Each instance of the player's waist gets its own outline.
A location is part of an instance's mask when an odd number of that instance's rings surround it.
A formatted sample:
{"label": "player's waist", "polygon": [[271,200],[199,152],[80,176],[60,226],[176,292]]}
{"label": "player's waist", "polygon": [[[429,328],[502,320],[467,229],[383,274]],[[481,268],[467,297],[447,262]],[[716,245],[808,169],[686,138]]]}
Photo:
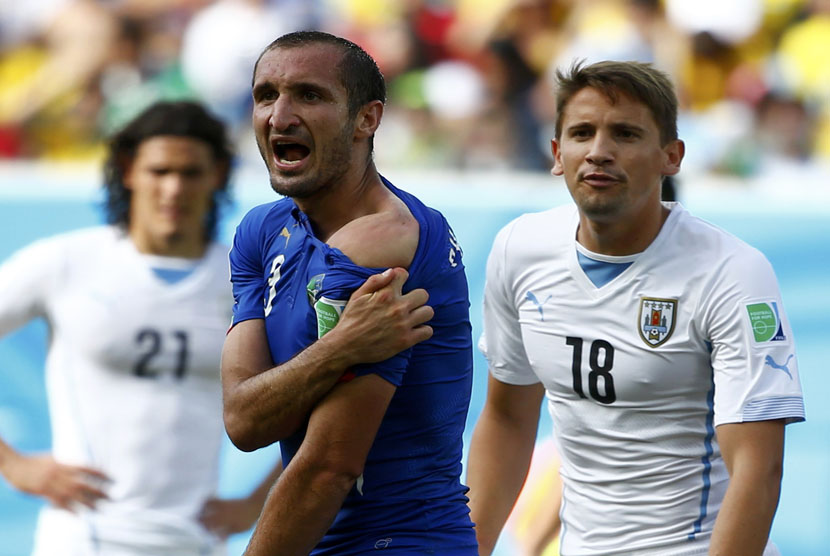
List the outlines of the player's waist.
{"label": "player's waist", "polygon": [[211,535],[196,521],[195,517],[149,511],[114,513],[85,510],[73,514],[56,508],[44,508],[39,519],[39,527],[58,531],[73,529],[80,532],[94,544],[109,543],[146,549],[147,553],[162,553],[166,550],[177,551],[181,554],[185,554],[192,550],[194,554],[202,554],[206,548],[216,545],[217,539]]}
{"label": "player's waist", "polygon": [[382,549],[390,554],[403,553],[467,554],[473,556],[477,554],[475,536],[465,497],[460,499],[440,500],[364,500],[344,505],[333,524],[313,554],[327,555],[364,554]]}
{"label": "player's waist", "polygon": [[729,480],[724,476],[705,477],[702,472],[695,483],[677,483],[673,487],[668,483],[648,489],[621,483],[587,486],[583,483],[574,484],[563,479],[563,496],[566,502],[561,513],[563,526],[562,554],[598,555],[621,554],[648,554],[663,555],[659,547],[694,547],[694,543],[709,538]]}
{"label": "player's waist", "polygon": [[334,533],[344,532],[348,534],[356,526],[367,530],[376,529],[380,531],[397,529],[402,531],[417,532],[428,532],[436,530],[454,530],[460,527],[464,528],[472,526],[469,516],[468,498],[461,492],[452,492],[441,498],[364,498],[353,492],[347,498],[330,530]]}

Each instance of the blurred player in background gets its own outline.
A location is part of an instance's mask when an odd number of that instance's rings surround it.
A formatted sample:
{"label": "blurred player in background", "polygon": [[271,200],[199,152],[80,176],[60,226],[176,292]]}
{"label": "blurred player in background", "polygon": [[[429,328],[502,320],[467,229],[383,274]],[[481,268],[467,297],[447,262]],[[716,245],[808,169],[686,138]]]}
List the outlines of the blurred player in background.
{"label": "blurred player in background", "polygon": [[472,359],[467,282],[457,241],[443,216],[380,176],[373,162],[372,140],[384,114],[385,82],[373,59],[355,44],[321,32],[303,32],[282,36],[266,48],[255,66],[253,84],[253,126],[274,190],[287,197],[252,209],[237,228],[230,260],[234,293],[234,324],[227,337],[222,362],[226,427],[233,442],[247,450],[280,441],[286,468],[270,494],[246,555],[294,555],[407,554],[476,555],[477,548],[461,476],[462,436],[471,395]]}
{"label": "blurred player in background", "polygon": [[517,218],[498,234],[488,261],[481,346],[490,366],[487,401],[475,429],[469,459],[471,506],[482,555],[490,553],[523,481],[534,445],[541,401],[546,396],[560,456],[563,488],[561,552],[566,555],[596,554],[769,556],[779,553],[768,537],[780,492],[785,424],[804,420],[804,408],[792,334],[772,267],[762,254],[736,238],[690,214],[679,204],[661,201],[661,178],[679,173],[685,145],[677,138],[677,101],[669,78],[644,63],[603,62],[559,73],[553,174],[563,175],[575,204]]}
{"label": "blurred player in background", "polygon": [[280,471],[279,465],[247,499],[215,500],[220,448],[223,436],[219,365],[221,348],[230,318],[231,293],[227,264],[227,248],[215,242],[219,206],[227,194],[232,153],[224,125],[196,103],[180,102],[153,104],[112,138],[105,173],[107,226],[80,230],[41,240],[19,251],[0,267],[0,335],[42,316],[51,328],[46,377],[53,442],[51,455],[24,455],[0,441],[0,472],[15,488],[50,501],[39,517],[34,550],[35,556],[223,555],[225,536],[250,529],[258,516],[268,488]]}
{"label": "blurred player in background", "polygon": [[559,556],[558,538],[561,526],[559,515],[561,500],[561,481],[559,475],[559,460],[553,439],[549,437],[536,443],[525,482],[504,527],[504,532],[510,540],[506,541],[511,555],[520,556]]}

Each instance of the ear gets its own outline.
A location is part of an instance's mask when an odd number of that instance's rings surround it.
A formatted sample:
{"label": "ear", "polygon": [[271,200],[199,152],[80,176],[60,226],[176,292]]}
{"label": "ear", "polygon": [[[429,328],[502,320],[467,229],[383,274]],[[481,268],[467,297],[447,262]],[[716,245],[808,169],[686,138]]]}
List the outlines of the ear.
{"label": "ear", "polygon": [[226,160],[223,160],[216,163],[216,170],[214,174],[216,178],[214,187],[214,191],[221,190],[227,188],[231,170],[230,165],[230,161]]}
{"label": "ear", "polygon": [[555,176],[560,176],[564,174],[564,171],[561,160],[561,147],[556,139],[551,139],[551,150],[554,160],[554,164],[551,170],[551,174]]}
{"label": "ear", "polygon": [[380,124],[382,118],[384,107],[383,103],[378,100],[374,100],[363,106],[358,113],[355,120],[355,138],[368,138],[373,136]]}
{"label": "ear", "polygon": [[662,171],[662,175],[675,175],[680,171],[681,163],[685,153],[685,143],[680,139],[671,141],[665,146],[663,148],[664,155],[665,157]]}
{"label": "ear", "polygon": [[132,189],[132,172],[135,155],[131,156],[124,154],[118,157],[117,164],[121,173],[123,185],[125,189],[130,190]]}

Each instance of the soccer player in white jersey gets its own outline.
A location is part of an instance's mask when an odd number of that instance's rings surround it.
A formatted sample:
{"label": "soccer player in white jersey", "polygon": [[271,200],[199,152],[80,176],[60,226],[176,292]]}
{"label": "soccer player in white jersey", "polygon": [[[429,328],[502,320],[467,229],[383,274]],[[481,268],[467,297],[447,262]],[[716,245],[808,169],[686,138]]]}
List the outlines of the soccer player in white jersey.
{"label": "soccer player in white jersey", "polygon": [[34,549],[35,556],[185,556],[224,554],[224,537],[250,528],[257,519],[269,487],[279,472],[279,465],[248,498],[229,500],[214,499],[223,431],[219,365],[224,336],[231,318],[231,292],[227,259],[228,248],[213,241],[219,206],[226,196],[232,154],[224,125],[196,103],[163,101],[148,108],[112,138],[105,170],[107,225],[76,231],[39,241],[19,251],[0,267],[0,335],[42,316],[51,328],[45,373],[54,447],[50,455],[21,454],[0,440],[0,472],[15,488],[49,500],[39,518]]}
{"label": "soccer player in white jersey", "polygon": [[524,479],[533,449],[541,400],[546,399],[560,456],[563,488],[561,551],[562,556],[609,555],[773,555],[779,552],[767,539],[780,494],[785,424],[805,419],[792,333],[771,266],[760,252],[725,232],[693,216],[678,204],[660,202],[661,179],[678,173],[685,149],[676,132],[677,101],[669,79],[648,65],[634,62],[602,62],[559,72],[553,174],[563,176],[575,204],[519,217],[499,232],[489,257],[484,302],[484,332],[479,344],[490,366],[487,400],[475,428],[468,463],[471,506],[482,555],[490,553]]}

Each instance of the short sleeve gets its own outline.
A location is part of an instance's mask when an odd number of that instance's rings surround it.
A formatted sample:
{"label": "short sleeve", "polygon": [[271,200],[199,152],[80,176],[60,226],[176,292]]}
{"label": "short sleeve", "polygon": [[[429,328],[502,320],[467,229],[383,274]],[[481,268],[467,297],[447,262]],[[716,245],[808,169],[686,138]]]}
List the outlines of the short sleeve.
{"label": "short sleeve", "polygon": [[[317,322],[318,338],[335,326],[346,306],[351,294],[362,285],[369,276],[379,273],[385,270],[362,267],[355,265],[337,250],[331,250],[338,255],[326,257],[330,262],[325,272],[312,278],[307,287],[307,293],[314,309]],[[349,376],[353,377],[371,374],[376,374],[397,387],[401,385],[411,357],[411,347],[386,360],[376,363],[355,365],[350,371]]]}
{"label": "short sleeve", "polygon": [[38,241],[13,254],[7,261],[0,266],[0,337],[35,318],[47,316],[50,296],[54,294],[57,280],[63,271],[64,264],[59,240],[53,238]]}
{"label": "short sleeve", "polygon": [[747,247],[746,252],[730,257],[709,297],[711,301],[704,311],[711,349],[711,358],[715,387],[714,401],[715,425],[765,420],[782,419],[789,423],[805,420],[805,413],[794,339],[772,267],[759,251]]}
{"label": "short sleeve", "polygon": [[527,385],[539,382],[528,360],[522,339],[517,307],[510,286],[508,252],[508,243],[516,223],[515,221],[497,233],[487,261],[483,306],[483,332],[479,340],[478,347],[488,361],[490,373],[493,377],[508,384]]}
{"label": "short sleeve", "polygon": [[233,297],[233,315],[232,326],[246,320],[265,318],[265,306],[263,301],[265,292],[266,280],[260,252],[258,219],[254,213],[249,213],[238,226],[234,235],[232,247],[229,253],[229,258]]}

